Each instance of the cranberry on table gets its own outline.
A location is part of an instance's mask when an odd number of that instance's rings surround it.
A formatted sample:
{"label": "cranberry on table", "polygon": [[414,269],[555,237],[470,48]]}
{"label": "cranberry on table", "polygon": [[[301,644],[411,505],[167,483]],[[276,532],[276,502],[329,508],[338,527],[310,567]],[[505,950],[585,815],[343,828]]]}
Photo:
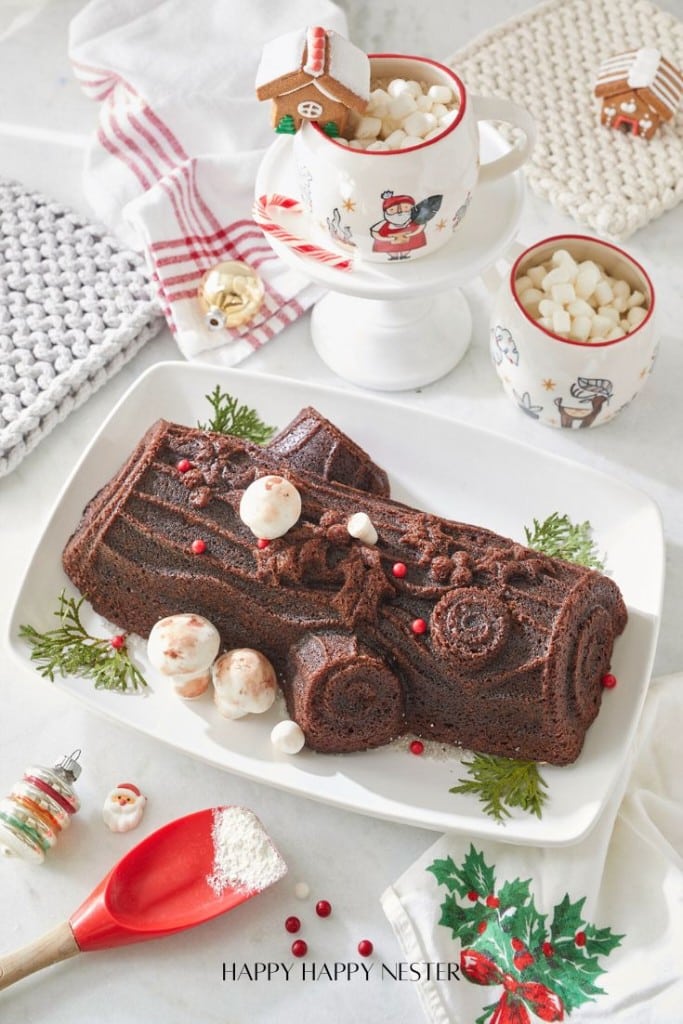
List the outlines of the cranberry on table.
{"label": "cranberry on table", "polygon": [[297,939],[292,943],[291,950],[292,954],[296,957],[301,957],[305,956],[308,950],[307,943],[302,939]]}
{"label": "cranberry on table", "polygon": [[362,939],[358,944],[357,948],[360,955],[364,957],[370,956],[372,954],[374,947],[372,942],[367,939]]}
{"label": "cranberry on table", "polygon": [[299,931],[301,926],[301,923],[299,918],[295,916],[288,916],[285,921],[285,929],[291,933],[295,933]]}
{"label": "cranberry on table", "polygon": [[316,904],[315,910],[317,915],[324,918],[330,916],[332,909],[330,902],[326,900],[319,900]]}
{"label": "cranberry on table", "polygon": [[421,755],[424,751],[424,743],[417,739],[410,742],[409,749],[411,753],[417,756]]}

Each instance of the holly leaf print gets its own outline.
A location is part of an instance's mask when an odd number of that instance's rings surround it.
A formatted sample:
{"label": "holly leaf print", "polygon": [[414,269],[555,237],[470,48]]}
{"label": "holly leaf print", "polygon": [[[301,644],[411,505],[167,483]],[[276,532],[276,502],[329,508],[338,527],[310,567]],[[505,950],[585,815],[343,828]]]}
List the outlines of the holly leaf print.
{"label": "holly leaf print", "polygon": [[530,880],[523,881],[518,878],[511,882],[507,881],[503,883],[498,894],[500,901],[500,908],[502,912],[510,907],[521,907],[531,898],[530,891]]}
{"label": "holly leaf print", "polygon": [[489,894],[493,893],[495,888],[495,879],[494,870],[486,864],[483,854],[471,844],[470,849],[464,859],[461,875],[463,888],[461,895],[466,895],[472,892],[478,893],[480,897],[484,898]]}
{"label": "holly leaf print", "polygon": [[526,947],[530,950],[540,947],[546,935],[545,916],[538,912],[532,899],[529,904],[518,907],[513,916],[508,919],[507,924],[510,934],[523,942]]}
{"label": "holly leaf print", "polygon": [[586,944],[585,947],[587,953],[594,956],[607,955],[620,945],[624,935],[614,934],[609,927],[603,928],[596,928],[594,925],[590,924],[585,927]]}
{"label": "holly leaf print", "polygon": [[425,869],[433,874],[438,884],[443,885],[451,892],[455,890],[457,883],[455,877],[458,872],[453,860],[450,856],[443,860],[437,859]]}
{"label": "holly leaf print", "polygon": [[584,897],[572,904],[566,892],[561,903],[555,906],[551,930],[551,940],[554,945],[564,937],[573,936],[581,929],[584,923],[581,917],[581,910],[585,901]]}
{"label": "holly leaf print", "polygon": [[480,903],[476,904],[471,908],[463,908],[457,902],[455,897],[451,895],[445,899],[441,906],[441,917],[438,923],[451,929],[453,939],[459,939],[463,947],[473,946],[480,934],[480,928],[487,915],[485,906]]}

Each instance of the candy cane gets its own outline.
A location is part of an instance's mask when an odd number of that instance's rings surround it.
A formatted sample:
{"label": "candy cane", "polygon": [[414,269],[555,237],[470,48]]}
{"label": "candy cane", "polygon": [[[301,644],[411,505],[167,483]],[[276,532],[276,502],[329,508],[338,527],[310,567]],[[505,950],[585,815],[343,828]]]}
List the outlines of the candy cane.
{"label": "candy cane", "polygon": [[301,256],[312,259],[317,262],[329,265],[337,269],[348,271],[352,268],[352,260],[316,245],[285,230],[272,217],[270,209],[276,208],[296,213],[304,213],[302,205],[297,201],[289,197],[278,194],[262,195],[255,200],[252,213],[255,221],[263,231],[282,242]]}

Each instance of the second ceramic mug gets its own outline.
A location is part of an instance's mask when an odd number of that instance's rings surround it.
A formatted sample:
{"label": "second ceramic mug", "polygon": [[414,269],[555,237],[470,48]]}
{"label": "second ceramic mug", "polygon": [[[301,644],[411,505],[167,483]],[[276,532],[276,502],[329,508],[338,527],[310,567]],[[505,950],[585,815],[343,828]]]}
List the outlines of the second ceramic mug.
{"label": "second ceramic mug", "polygon": [[[370,56],[372,84],[399,78],[418,81],[426,86],[447,85],[458,100],[457,116],[440,135],[408,149],[371,151],[350,148],[328,136],[313,122],[304,122],[293,142],[302,205],[315,223],[325,226],[334,249],[363,260],[384,262],[418,257],[434,252],[448,242],[466,214],[476,183],[491,181],[517,170],[531,153],[535,135],[533,120],[524,109],[507,100],[470,96],[460,78],[450,69],[426,58],[395,55],[374,55]],[[525,144],[480,167],[478,120],[506,121],[524,130]]]}

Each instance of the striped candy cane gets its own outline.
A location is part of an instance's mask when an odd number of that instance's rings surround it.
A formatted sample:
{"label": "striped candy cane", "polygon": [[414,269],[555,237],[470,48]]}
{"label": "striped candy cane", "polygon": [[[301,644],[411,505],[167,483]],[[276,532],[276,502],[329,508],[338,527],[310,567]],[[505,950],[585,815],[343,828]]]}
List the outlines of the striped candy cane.
{"label": "striped candy cane", "polygon": [[262,195],[255,200],[252,213],[254,220],[261,228],[265,232],[282,242],[295,252],[302,256],[347,272],[352,268],[352,260],[348,257],[343,256],[309,242],[302,238],[287,231],[274,220],[270,211],[274,208],[296,213],[304,213],[303,208],[299,202],[289,197],[278,194]]}

